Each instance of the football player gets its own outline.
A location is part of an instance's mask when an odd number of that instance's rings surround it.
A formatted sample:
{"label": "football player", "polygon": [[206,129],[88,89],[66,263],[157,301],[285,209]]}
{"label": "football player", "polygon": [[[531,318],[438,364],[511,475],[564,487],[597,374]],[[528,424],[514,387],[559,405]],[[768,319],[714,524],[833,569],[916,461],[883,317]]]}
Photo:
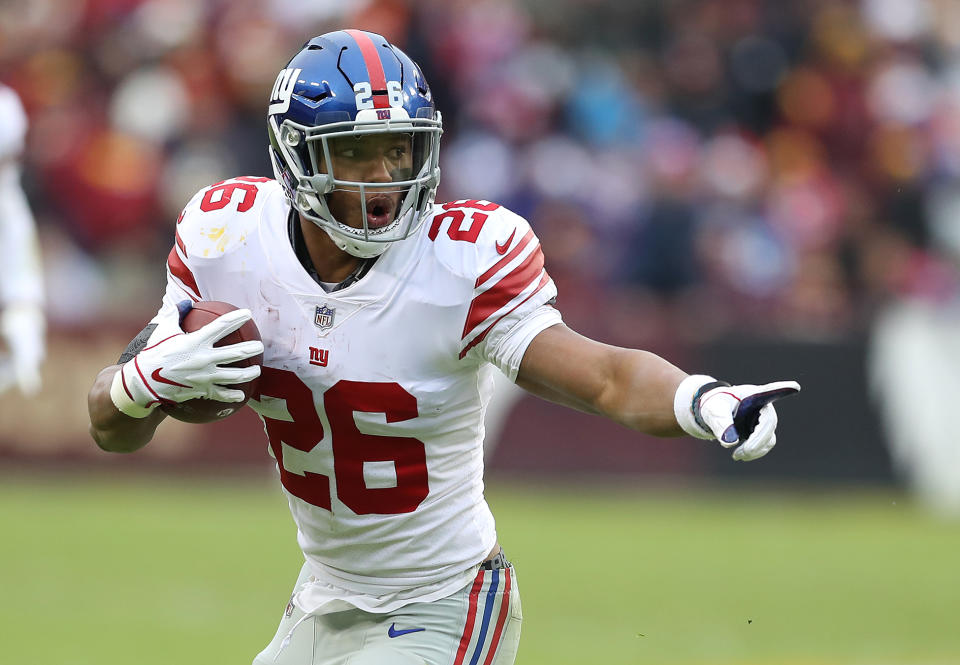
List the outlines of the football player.
{"label": "football player", "polygon": [[[147,443],[165,414],[155,406],[201,396],[238,402],[243,396],[234,386],[260,375],[258,392],[249,403],[261,415],[306,561],[275,637],[254,663],[506,665],[515,661],[522,617],[517,576],[500,545],[483,490],[483,414],[491,392],[491,372],[499,371],[533,394],[655,434],[718,439],[739,460],[757,459],[773,448],[777,418],[771,400],[800,389],[794,382],[732,386],[703,375],[689,376],[655,354],[609,346],[578,335],[563,324],[540,244],[526,220],[493,202],[469,199],[436,204],[441,118],[419,66],[380,35],[348,29],[312,38],[279,73],[270,95],[267,126],[275,179],[240,176],[197,192],[181,214],[167,265],[167,290],[157,315],[116,364],[101,371],[89,396],[92,436],[104,450],[134,451]],[[187,302],[221,299],[241,308],[187,334],[177,324]],[[215,348],[211,344],[252,317],[264,339]],[[263,352],[263,367],[231,368],[224,364]]]}
{"label": "football player", "polygon": [[20,156],[23,150],[27,127],[27,118],[17,94],[8,87],[0,85],[0,332],[5,348],[0,348],[0,393],[15,385],[22,394],[29,396],[39,391],[41,384],[40,368],[45,354],[45,319],[43,311],[43,281],[34,221],[20,182]]}

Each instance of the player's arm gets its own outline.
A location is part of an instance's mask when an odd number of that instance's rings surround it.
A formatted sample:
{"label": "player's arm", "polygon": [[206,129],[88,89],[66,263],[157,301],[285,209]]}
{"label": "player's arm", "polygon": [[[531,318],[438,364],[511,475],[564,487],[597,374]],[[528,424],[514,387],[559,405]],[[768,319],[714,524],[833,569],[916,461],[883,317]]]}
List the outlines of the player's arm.
{"label": "player's arm", "polygon": [[772,404],[774,400],[798,391],[800,386],[794,382],[781,382],[757,386],[749,385],[733,386],[704,375],[689,376],[659,356],[645,351],[620,348],[598,342],[578,334],[561,323],[543,330],[533,338],[523,355],[516,381],[518,385],[543,398],[590,413],[600,414],[631,428],[659,436],[678,436],[686,433],[698,438],[719,440],[726,447],[737,446],[733,458],[740,460],[756,459],[767,453],[775,444],[776,413]]}
{"label": "player's arm", "polygon": [[187,333],[180,328],[180,321],[189,309],[190,302],[186,301],[173,305],[167,299],[156,320],[135,338],[121,357],[120,364],[108,367],[99,373],[88,395],[91,437],[102,449],[113,452],[130,452],[147,445],[164,416],[158,406],[165,403],[177,403],[198,398],[205,398],[223,402],[242,402],[244,392],[230,387],[255,379],[260,373],[260,366],[230,367],[225,365],[263,354],[263,344],[259,341],[249,341],[223,346],[213,346],[220,340],[241,327],[253,317],[248,309],[239,309],[228,312],[195,331]]}
{"label": "player's arm", "polygon": [[143,418],[134,418],[121,412],[110,397],[112,383],[123,365],[112,365],[99,372],[88,395],[88,406],[90,421],[89,433],[101,449],[112,452],[132,452],[145,446],[152,438],[157,427],[166,415],[162,410],[156,409]]}
{"label": "player's arm", "polygon": [[580,335],[561,323],[550,327],[541,332],[531,341],[524,354],[516,381],[517,385],[542,398],[589,413],[602,415],[633,429],[661,436],[679,436],[684,434],[673,413],[673,396],[686,374],[659,356],[645,351],[621,348],[601,343]]}
{"label": "player's arm", "polygon": [[526,220],[489,202],[468,201],[445,204],[443,209],[484,210],[483,223],[477,237],[468,244],[475,251],[460,255],[474,289],[462,333],[460,357],[468,356],[493,363],[520,386],[540,397],[590,413],[599,414],[637,430],[663,436],[675,436],[685,433],[704,439],[716,439],[726,447],[736,446],[733,459],[752,460],[766,454],[775,444],[776,413],[771,401],[800,390],[796,382],[733,386],[704,375],[688,375],[653,353],[610,346],[579,335],[560,323],[559,313],[551,306],[558,291],[547,273],[541,245]]}

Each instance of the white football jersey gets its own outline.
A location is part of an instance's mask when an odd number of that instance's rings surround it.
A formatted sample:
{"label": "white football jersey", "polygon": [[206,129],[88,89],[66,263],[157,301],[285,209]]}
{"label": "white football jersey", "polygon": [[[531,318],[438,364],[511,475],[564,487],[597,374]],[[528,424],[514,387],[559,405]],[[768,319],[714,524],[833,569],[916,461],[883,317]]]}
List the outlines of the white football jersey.
{"label": "white football jersey", "polygon": [[317,580],[347,591],[353,604],[386,612],[398,604],[445,595],[468,582],[496,541],[494,521],[483,495],[483,420],[495,364],[514,380],[525,348],[536,334],[561,320],[551,304],[557,289],[546,272],[539,242],[526,220],[500,206],[483,201],[459,201],[436,206],[415,235],[391,245],[360,280],[340,290],[326,293],[299,263],[288,235],[289,206],[278,183],[264,178],[236,178],[200,191],[189,203],[177,223],[176,241],[168,259],[168,288],[159,317],[174,315],[177,300],[221,300],[251,310],[265,346],[259,393],[249,402],[262,418],[297,528],[299,543]]}

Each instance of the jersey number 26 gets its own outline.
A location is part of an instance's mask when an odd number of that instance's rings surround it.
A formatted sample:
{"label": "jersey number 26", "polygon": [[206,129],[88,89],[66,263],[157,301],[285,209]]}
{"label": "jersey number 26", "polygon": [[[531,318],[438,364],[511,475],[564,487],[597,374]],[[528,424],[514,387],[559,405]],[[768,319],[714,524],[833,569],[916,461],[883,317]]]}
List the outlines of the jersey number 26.
{"label": "jersey number 26", "polygon": [[[354,412],[384,413],[388,424],[418,417],[417,399],[397,383],[363,382],[340,380],[323,394],[326,414],[331,428],[337,498],[357,514],[395,514],[413,512],[429,494],[425,447],[420,440],[412,437],[380,436],[360,432],[354,419]],[[292,421],[264,417],[271,448],[277,460],[282,484],[293,495],[315,506],[332,511],[330,482],[326,475],[305,471],[302,475],[288,470],[284,464],[283,444],[308,454],[324,437],[324,429],[315,405],[313,391],[292,371],[263,366],[257,399],[267,396],[284,399]],[[364,476],[364,462],[393,462],[396,475],[395,487],[368,488]]]}

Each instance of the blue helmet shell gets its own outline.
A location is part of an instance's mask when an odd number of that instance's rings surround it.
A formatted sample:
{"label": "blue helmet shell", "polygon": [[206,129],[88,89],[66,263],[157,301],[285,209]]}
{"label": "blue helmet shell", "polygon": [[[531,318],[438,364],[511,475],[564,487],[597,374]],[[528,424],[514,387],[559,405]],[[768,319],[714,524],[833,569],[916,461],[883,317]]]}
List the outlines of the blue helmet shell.
{"label": "blue helmet shell", "polygon": [[[354,34],[367,35],[382,68],[384,81],[398,81],[402,87],[403,107],[411,118],[434,119],[435,109],[430,89],[418,65],[399,49],[388,43],[382,36],[372,33],[343,30],[312,38],[288,63],[284,69],[302,69],[301,73],[294,86],[289,109],[283,116],[301,124],[315,126],[338,121],[355,119],[358,112],[354,87],[358,82],[371,81],[376,74],[368,71],[368,64]],[[386,96],[387,89],[372,89],[372,97]]]}
{"label": "blue helmet shell", "polygon": [[[279,73],[272,90],[268,112],[270,154],[276,176],[292,205],[304,216],[328,232],[340,248],[357,256],[373,256],[385,250],[387,243],[407,237],[419,227],[425,212],[431,208],[439,180],[439,140],[442,129],[440,114],[436,111],[430,89],[417,63],[379,34],[356,30],[339,30],[310,39]],[[356,187],[371,192],[384,185],[338,181],[323,169],[328,140],[347,134],[361,135],[384,132],[401,132],[415,137],[421,156],[414,179],[392,184],[406,188],[403,204],[396,212],[396,223],[386,230],[350,227],[333,218],[324,196],[338,187]]]}

